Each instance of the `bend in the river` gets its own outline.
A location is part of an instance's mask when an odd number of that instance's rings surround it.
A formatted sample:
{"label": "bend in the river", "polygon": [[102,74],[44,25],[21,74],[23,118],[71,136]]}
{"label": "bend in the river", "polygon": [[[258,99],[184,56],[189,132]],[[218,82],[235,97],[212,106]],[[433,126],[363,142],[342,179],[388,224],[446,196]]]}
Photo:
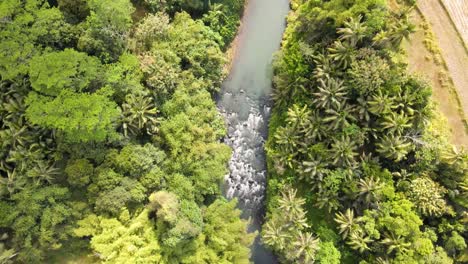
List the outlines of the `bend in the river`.
{"label": "bend in the river", "polygon": [[[230,74],[224,83],[218,101],[218,106],[225,117],[228,128],[228,135],[224,141],[233,148],[233,154],[229,163],[230,173],[225,180],[226,185],[225,194],[229,199],[237,197],[239,201],[239,206],[243,211],[243,216],[252,218],[251,230],[260,230],[263,212],[266,183],[266,170],[264,144],[267,134],[267,125],[270,109],[269,100],[271,89],[272,68],[271,64],[274,53],[279,49],[286,22],[285,18],[289,10],[289,0],[248,0],[241,29],[238,36],[235,55]],[[276,263],[274,257],[260,245],[258,237],[252,251],[254,263]]]}

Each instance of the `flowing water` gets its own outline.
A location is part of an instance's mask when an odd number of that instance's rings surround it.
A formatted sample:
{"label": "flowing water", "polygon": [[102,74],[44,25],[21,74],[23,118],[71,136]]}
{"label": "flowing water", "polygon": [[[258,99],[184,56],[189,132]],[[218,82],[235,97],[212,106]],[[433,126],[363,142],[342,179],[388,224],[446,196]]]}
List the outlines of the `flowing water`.
{"label": "flowing water", "polygon": [[[253,219],[249,230],[260,230],[263,214],[266,183],[266,168],[264,148],[264,144],[267,134],[267,125],[270,109],[269,99],[271,88],[272,69],[271,64],[273,55],[279,48],[286,22],[285,18],[289,10],[289,0],[248,0],[237,42],[236,51],[230,74],[224,83],[218,101],[218,106],[225,117],[228,127],[228,134],[224,142],[233,148],[233,154],[229,164],[230,174],[225,176],[225,194],[229,199],[237,198],[244,217]],[[264,264],[276,263],[274,256],[262,247],[258,237],[252,249],[252,260],[257,264]]]}

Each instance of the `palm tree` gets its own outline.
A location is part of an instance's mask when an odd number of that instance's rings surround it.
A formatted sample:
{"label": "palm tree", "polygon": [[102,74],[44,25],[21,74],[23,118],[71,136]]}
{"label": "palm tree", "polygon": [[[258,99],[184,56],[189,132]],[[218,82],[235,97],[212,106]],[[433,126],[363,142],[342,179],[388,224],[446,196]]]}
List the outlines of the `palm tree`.
{"label": "palm tree", "polygon": [[10,195],[17,191],[17,190],[21,190],[25,184],[24,180],[21,179],[16,172],[15,168],[13,171],[7,171],[7,176],[6,178],[0,177],[0,194],[9,193]]}
{"label": "palm tree", "polygon": [[275,142],[276,144],[281,146],[285,151],[288,154],[296,152],[296,148],[299,144],[301,139],[301,137],[297,130],[293,127],[289,126],[284,126],[286,127],[279,127],[274,135]]}
{"label": "palm tree", "polygon": [[379,200],[379,196],[377,192],[381,189],[382,189],[384,185],[380,182],[379,178],[374,179],[374,176],[372,176],[364,179],[360,178],[358,185],[359,191],[358,195],[362,201],[363,201],[368,205],[375,202]]}
{"label": "palm tree", "polygon": [[290,108],[288,109],[286,121],[288,124],[294,127],[302,128],[306,126],[307,122],[309,121],[308,119],[311,112],[307,107],[307,105],[302,106],[304,107],[299,107],[296,103]]}
{"label": "palm tree", "polygon": [[373,39],[373,44],[371,45],[383,48],[386,48],[391,44],[390,33],[391,32],[382,30],[376,34]]}
{"label": "palm tree", "polygon": [[370,108],[369,101],[367,98],[360,96],[361,97],[357,98],[357,110],[358,116],[361,121],[368,122],[370,121]]}
{"label": "palm tree", "polygon": [[315,259],[315,255],[319,248],[319,244],[320,240],[314,237],[311,233],[307,232],[298,232],[293,243],[294,252],[293,254],[295,259],[298,260],[298,263],[313,263],[314,259]]}
{"label": "palm tree", "polygon": [[154,105],[152,98],[145,96],[141,94],[136,95],[134,94],[129,94],[126,99],[126,102],[122,104],[124,119],[123,126],[125,136],[129,130],[132,134],[136,134],[142,129],[146,126],[147,128],[154,129],[151,125],[155,125],[157,122],[156,116],[157,110]]}
{"label": "palm tree", "polygon": [[23,101],[23,97],[19,94],[17,93],[13,93],[13,94],[6,96],[6,98],[2,101],[4,101],[0,106],[0,113],[4,111],[4,117],[3,115],[4,120],[8,121],[8,122],[22,125],[24,122],[24,114],[26,110],[26,105]]}
{"label": "palm tree", "polygon": [[327,109],[331,108],[333,106],[338,106],[342,104],[346,99],[346,86],[343,85],[343,81],[337,80],[333,78],[327,78],[325,80],[320,78],[319,82],[318,91],[312,94],[316,97],[314,98],[313,103],[322,108]]}
{"label": "palm tree", "polygon": [[19,126],[13,123],[7,123],[8,128],[3,130],[0,130],[0,141],[2,142],[2,146],[6,148],[8,146],[12,146],[10,147],[15,148],[18,146],[25,146],[32,141],[31,136],[28,130],[28,126]]}
{"label": "palm tree", "polygon": [[55,176],[59,175],[60,171],[55,167],[52,165],[48,165],[43,161],[41,161],[36,164],[30,172],[29,170],[28,176],[35,180],[36,184],[40,185],[41,181],[44,181],[50,184],[53,180]]}
{"label": "palm tree", "polygon": [[405,241],[404,237],[400,235],[395,235],[392,233],[386,233],[384,234],[385,238],[380,242],[383,244],[387,246],[387,254],[389,254],[393,252],[394,251],[401,252],[405,253],[404,252],[408,251],[411,247],[411,243]]}
{"label": "palm tree", "polygon": [[351,166],[354,162],[354,158],[359,154],[356,153],[357,147],[355,143],[356,142],[351,141],[349,137],[345,136],[342,136],[340,140],[335,140],[333,144],[332,145],[332,150],[331,148],[332,156],[333,160],[332,163],[337,166],[343,166],[347,167]]}
{"label": "palm tree", "polygon": [[380,89],[377,94],[373,95],[370,101],[369,102],[369,108],[370,112],[376,115],[379,115],[388,113],[392,111],[395,107],[393,103],[393,99],[388,96],[389,95],[383,94]]}
{"label": "palm tree", "polygon": [[330,58],[332,58],[334,62],[337,62],[338,67],[346,68],[350,65],[354,58],[356,54],[356,50],[354,46],[347,42],[337,41],[336,40],[332,46],[333,47],[327,48],[330,53]]}
{"label": "palm tree", "polygon": [[306,181],[311,183],[315,181],[322,181],[324,176],[326,172],[326,163],[322,161],[321,157],[317,157],[309,156],[309,160],[302,161],[301,165],[298,170],[299,170],[299,178]]}
{"label": "palm tree", "polygon": [[462,164],[468,161],[468,154],[464,149],[462,146],[459,150],[457,146],[453,145],[450,149],[443,152],[442,157],[443,161],[449,164],[450,165],[458,164]]}
{"label": "palm tree", "polygon": [[323,119],[323,121],[328,122],[333,130],[338,131],[336,130],[341,130],[346,127],[350,126],[352,121],[357,121],[353,114],[355,110],[350,104],[342,103],[335,107],[330,108],[325,111],[328,115],[327,117]]}
{"label": "palm tree", "polygon": [[381,124],[383,129],[387,129],[389,131],[388,132],[399,135],[403,134],[404,130],[412,127],[410,122],[411,120],[405,113],[401,112],[399,114],[394,112],[391,112],[391,113],[384,116],[384,120]]}
{"label": "palm tree", "polygon": [[329,130],[328,127],[321,116],[319,111],[313,111],[309,116],[309,120],[306,124],[303,131],[300,132],[304,133],[305,137],[320,141],[327,135]]}
{"label": "palm tree", "polygon": [[339,212],[335,214],[335,218],[334,219],[336,223],[337,223],[339,228],[339,232],[343,237],[343,239],[347,238],[349,234],[351,234],[356,228],[357,223],[360,221],[360,218],[356,218],[354,215],[354,211],[352,209],[348,208],[345,212],[346,213]]}
{"label": "palm tree", "polygon": [[402,137],[398,135],[388,134],[390,135],[384,135],[380,143],[377,143],[376,146],[377,147],[376,151],[385,157],[393,160],[398,161],[402,160],[409,152],[412,148],[412,144]]}
{"label": "palm tree", "polygon": [[367,28],[364,23],[361,23],[362,17],[363,16],[359,16],[356,20],[354,18],[350,18],[349,21],[348,21],[344,23],[345,27],[343,28],[338,28],[337,32],[341,35],[339,39],[342,40],[348,41],[351,46],[355,47],[359,41],[360,41],[365,37],[366,37]]}
{"label": "palm tree", "polygon": [[313,72],[313,75],[316,80],[324,79],[329,78],[335,71],[335,66],[331,61],[328,55],[326,55],[323,53],[319,53],[312,58],[314,58],[313,60],[315,64],[315,68]]}
{"label": "palm tree", "polygon": [[303,211],[302,207],[305,203],[305,199],[296,197],[297,191],[296,189],[291,188],[287,188],[286,190],[281,192],[281,197],[278,201],[279,205],[279,209],[284,210],[284,212],[293,215],[297,215],[302,213]]}
{"label": "palm tree", "polygon": [[357,250],[361,253],[370,250],[369,243],[373,242],[373,240],[367,236],[366,235],[361,229],[357,229],[351,233],[347,242],[347,243],[352,249]]}
{"label": "palm tree", "polygon": [[394,47],[399,47],[404,38],[405,39],[409,39],[409,36],[416,31],[416,28],[414,24],[410,23],[408,19],[404,19],[406,20],[400,20],[395,24],[391,27],[391,29],[389,33],[389,38]]}
{"label": "palm tree", "polygon": [[265,244],[271,247],[276,249],[281,250],[285,249],[286,245],[286,242],[290,237],[289,233],[284,228],[282,225],[279,225],[272,221],[268,221],[263,228],[262,235],[262,239]]}
{"label": "palm tree", "polygon": [[5,160],[10,163],[15,163],[15,168],[21,172],[23,172],[32,167],[38,161],[44,159],[44,154],[42,150],[38,144],[34,143],[27,148],[19,145],[16,149],[10,151],[9,156]]}

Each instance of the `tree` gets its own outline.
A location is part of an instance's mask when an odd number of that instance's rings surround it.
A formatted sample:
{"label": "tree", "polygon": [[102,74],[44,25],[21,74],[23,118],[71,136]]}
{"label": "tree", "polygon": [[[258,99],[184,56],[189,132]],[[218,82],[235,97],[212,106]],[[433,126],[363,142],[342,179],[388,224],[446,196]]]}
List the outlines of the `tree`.
{"label": "tree", "polygon": [[11,198],[14,203],[14,211],[10,212],[12,215],[13,223],[9,226],[1,226],[4,228],[9,228],[13,230],[15,235],[13,239],[14,247],[19,250],[18,259],[20,262],[33,263],[39,263],[43,258],[46,249],[56,249],[61,247],[61,243],[69,237],[70,233],[70,221],[72,216],[72,212],[70,208],[66,203],[70,196],[70,190],[54,185],[37,188],[26,188],[17,193],[13,194]]}
{"label": "tree", "polygon": [[69,183],[73,186],[75,186],[82,187],[87,185],[90,181],[91,176],[93,176],[94,172],[94,168],[92,164],[86,159],[77,159],[75,160],[69,160],[65,169],[65,173],[66,173],[68,177],[67,179]]}
{"label": "tree", "polygon": [[136,40],[136,50],[140,52],[150,50],[152,45],[157,41],[166,40],[169,27],[169,18],[167,14],[161,12],[154,14],[148,14],[145,18],[141,20],[135,31],[134,35]]}
{"label": "tree", "polygon": [[408,191],[408,199],[412,201],[416,206],[418,211],[422,214],[426,216],[440,216],[444,213],[446,213],[449,209],[444,198],[444,194],[447,192],[445,188],[442,187],[427,176],[422,176],[411,181],[410,187]]}
{"label": "tree", "polygon": [[72,49],[65,49],[64,51],[47,53],[33,57],[30,62],[29,70],[29,74],[32,88],[39,93],[43,95],[53,96],[57,96],[64,90],[68,90],[78,92],[92,91],[97,85],[100,67],[100,63],[96,58],[88,56],[84,53],[78,52]]}
{"label": "tree", "polygon": [[53,178],[60,174],[60,172],[58,168],[57,168],[53,165],[49,165],[45,162],[43,161],[39,161],[28,173],[29,177],[35,180],[36,184],[40,184],[43,180],[44,181],[50,184],[55,179]]}
{"label": "tree", "polygon": [[120,111],[115,103],[109,100],[107,96],[99,93],[90,94],[86,93],[74,93],[70,91],[62,91],[58,96],[52,99],[33,92],[29,94],[26,100],[28,107],[26,111],[26,116],[31,123],[36,124],[49,129],[57,129],[64,132],[68,140],[74,142],[103,141],[109,138],[115,137],[115,122],[120,114]]}
{"label": "tree", "polygon": [[317,87],[318,91],[313,94],[316,97],[313,101],[317,106],[325,109],[329,109],[333,106],[339,107],[346,99],[345,94],[346,96],[346,86],[343,85],[343,81],[338,80],[331,78],[327,78],[324,80],[319,78],[319,86]]}
{"label": "tree", "polygon": [[362,16],[358,16],[357,20],[352,17],[348,21],[344,23],[345,27],[343,28],[339,28],[337,29],[337,33],[341,34],[340,39],[343,40],[348,41],[351,45],[355,47],[358,43],[360,41],[365,37],[367,32],[367,28],[364,23],[361,22],[362,18]]}
{"label": "tree", "polygon": [[203,214],[204,226],[202,233],[195,239],[199,247],[193,254],[186,257],[186,263],[236,263],[245,264],[249,263],[250,253],[250,248],[257,234],[255,233],[248,233],[248,221],[240,219],[241,211],[236,208],[236,199],[229,202],[222,199],[217,199],[210,205],[206,209]]}
{"label": "tree", "polygon": [[128,135],[128,132],[136,136],[144,128],[146,128],[146,133],[151,135],[157,132],[157,121],[156,116],[157,110],[154,105],[152,98],[141,94],[136,95],[134,94],[128,94],[126,98],[126,102],[122,104],[123,114],[123,123],[124,135]]}
{"label": "tree", "polygon": [[78,227],[74,231],[75,235],[79,237],[91,237],[90,246],[97,252],[100,259],[104,261],[115,263],[125,263],[129,261],[135,263],[159,263],[162,259],[160,245],[157,240],[158,234],[154,224],[149,216],[149,212],[145,210],[131,218],[128,210],[123,210],[118,218],[107,218],[92,214],[88,215],[85,219],[78,221]]}
{"label": "tree", "polygon": [[338,67],[341,67],[345,69],[349,67],[356,56],[356,52],[354,46],[350,43],[337,40],[337,41],[334,42],[332,46],[327,49],[330,53],[330,58],[332,58],[338,65]]}
{"label": "tree", "polygon": [[402,160],[409,152],[412,148],[412,144],[405,139],[401,136],[389,134],[384,136],[383,137],[380,142],[376,144],[377,148],[377,152],[384,156],[384,157],[398,161]]}
{"label": "tree", "polygon": [[333,142],[331,151],[333,160],[332,164],[339,166],[349,166],[354,163],[354,159],[357,155],[356,151],[357,147],[355,143],[351,141],[349,137],[343,137],[340,139],[338,139]]}
{"label": "tree", "polygon": [[90,10],[90,14],[87,18],[86,23],[86,30],[79,38],[77,46],[79,50],[86,51],[88,54],[95,55],[103,61],[116,61],[123,52],[125,48],[128,31],[132,24],[132,20],[131,15],[135,9],[129,0],[103,0],[89,0],[88,3]]}
{"label": "tree", "polygon": [[339,225],[339,233],[342,234],[343,238],[347,238],[349,234],[353,233],[356,229],[359,222],[359,218],[354,217],[354,212],[352,209],[348,208],[345,212],[346,213],[339,212],[335,213],[335,219],[334,217],[335,222]]}

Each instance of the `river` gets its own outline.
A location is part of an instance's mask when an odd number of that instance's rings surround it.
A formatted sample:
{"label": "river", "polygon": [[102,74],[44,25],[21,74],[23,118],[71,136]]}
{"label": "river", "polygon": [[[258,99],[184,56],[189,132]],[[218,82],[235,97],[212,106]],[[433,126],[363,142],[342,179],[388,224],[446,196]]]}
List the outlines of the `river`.
{"label": "river", "polygon": [[[249,231],[260,230],[264,212],[264,202],[266,186],[266,167],[264,145],[268,132],[268,120],[271,107],[269,99],[272,87],[272,69],[271,64],[273,55],[280,47],[282,37],[286,24],[286,16],[289,10],[289,0],[248,0],[236,44],[231,70],[228,77],[223,84],[218,99],[218,107],[225,117],[228,128],[228,134],[224,141],[233,148],[233,154],[229,164],[230,174],[225,177],[225,194],[228,199],[237,198],[244,217],[253,219]],[[259,236],[252,247],[252,261],[257,264],[267,264],[276,263],[274,256],[259,243]]]}

